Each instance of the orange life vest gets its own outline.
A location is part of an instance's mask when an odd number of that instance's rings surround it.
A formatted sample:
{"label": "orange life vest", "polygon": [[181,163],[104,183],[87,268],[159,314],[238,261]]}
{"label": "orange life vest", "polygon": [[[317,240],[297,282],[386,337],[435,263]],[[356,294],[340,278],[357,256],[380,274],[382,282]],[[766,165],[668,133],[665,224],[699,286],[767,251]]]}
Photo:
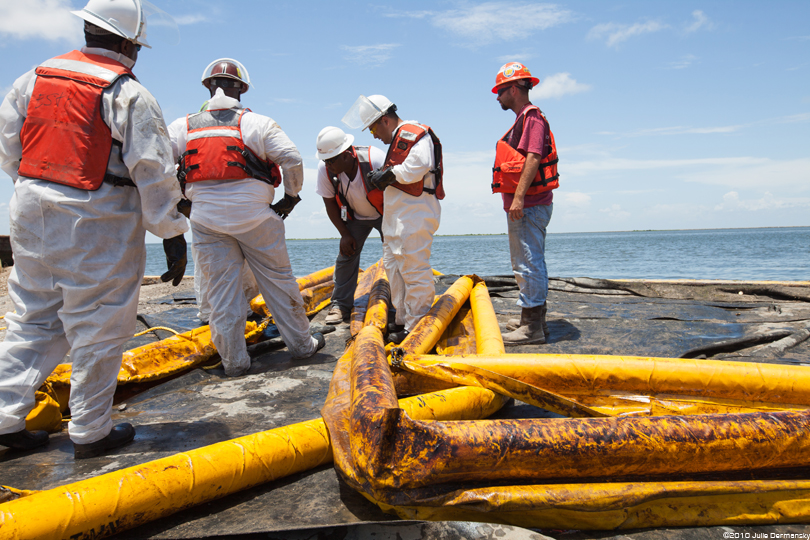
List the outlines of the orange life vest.
{"label": "orange life vest", "polygon": [[118,177],[106,173],[113,140],[110,127],[104,122],[101,109],[103,91],[111,86],[122,76],[134,77],[131,71],[121,63],[101,55],[85,54],[78,50],[43,62],[35,71],[37,76],[20,135],[22,146],[22,157],[18,171],[21,176],[46,180],[85,190],[97,190],[105,180],[122,185],[133,185],[132,180]]}
{"label": "orange life vest", "polygon": [[547,120],[538,107],[532,105],[526,107],[510,129],[497,143],[495,162],[493,169],[493,181],[491,185],[493,193],[515,193],[517,188],[526,158],[507,143],[510,135],[520,120],[525,118],[525,114],[531,110],[537,110],[548,127],[546,135],[546,145],[550,147],[550,151],[541,161],[535,177],[525,195],[533,195],[559,188],[559,175],[557,171],[558,156],[554,137]]}
{"label": "orange life vest", "polygon": [[[381,216],[383,215],[384,199],[384,195],[383,191],[372,188],[369,184],[367,176],[372,169],[370,161],[371,159],[370,147],[357,146],[352,149],[356,160],[368,202],[374,207]],[[329,178],[334,188],[336,201],[339,207],[346,207],[348,217],[355,220],[354,211],[348,203],[348,197],[341,192],[341,185],[339,180],[335,175]]]}
{"label": "orange life vest", "polygon": [[187,115],[187,130],[188,134],[186,151],[181,155],[178,174],[182,182],[190,183],[208,180],[235,180],[254,178],[278,187],[281,181],[281,176],[278,166],[271,161],[261,159],[243,143],[241,128],[242,117],[250,109],[233,108],[209,110]]}
{"label": "orange life vest", "polygon": [[424,188],[424,178],[420,181],[408,184],[404,184],[397,182],[392,183],[391,186],[411,195],[417,197],[421,195],[423,191],[435,195],[440,201],[446,196],[443,187],[443,163],[441,142],[430,127],[425,125],[403,123],[394,133],[392,142],[389,147],[383,167],[395,166],[404,162],[414,145],[428,133],[434,145],[434,160],[435,168],[430,170],[435,179],[435,188]]}

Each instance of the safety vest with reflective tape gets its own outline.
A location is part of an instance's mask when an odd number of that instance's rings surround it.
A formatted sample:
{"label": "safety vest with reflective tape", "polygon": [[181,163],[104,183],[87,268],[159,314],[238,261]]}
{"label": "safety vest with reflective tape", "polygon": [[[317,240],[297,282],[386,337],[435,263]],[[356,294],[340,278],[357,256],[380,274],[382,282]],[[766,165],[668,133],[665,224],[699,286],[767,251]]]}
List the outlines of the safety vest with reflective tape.
{"label": "safety vest with reflective tape", "polygon": [[[384,204],[384,193],[370,186],[367,176],[372,169],[370,161],[371,159],[370,147],[358,146],[351,147],[357,163],[366,197],[368,201],[377,211],[382,217]],[[346,207],[348,217],[355,220],[354,211],[348,202],[348,197],[341,192],[341,185],[337,176],[330,176],[330,180],[334,188],[336,201],[339,207]]]}
{"label": "safety vest with reflective tape", "polygon": [[404,184],[397,182],[392,183],[391,186],[411,195],[419,197],[423,191],[435,195],[440,201],[446,196],[443,187],[443,163],[441,142],[430,127],[422,124],[415,124],[403,123],[396,130],[386,156],[384,167],[394,166],[404,162],[414,145],[428,133],[434,145],[434,160],[435,168],[430,170],[435,179],[435,188],[425,188],[424,183],[424,178],[420,181],[408,184]]}
{"label": "safety vest with reflective tape", "polygon": [[523,110],[507,133],[499,140],[496,146],[496,152],[495,163],[493,167],[493,181],[491,185],[493,193],[515,193],[517,188],[526,158],[507,143],[510,135],[520,121],[525,119],[525,114],[532,110],[537,110],[546,123],[547,128],[545,144],[550,148],[549,153],[542,159],[535,177],[525,195],[533,195],[559,188],[559,175],[557,171],[558,156],[554,137],[547,120],[538,107],[531,105]]}
{"label": "safety vest with reflective tape", "polygon": [[122,76],[135,77],[129,68],[114,60],[101,55],[85,54],[76,50],[46,61],[34,70],[37,76],[20,135],[22,146],[22,157],[18,171],[21,176],[46,180],[86,190],[97,190],[105,180],[122,185],[134,185],[131,180],[117,177],[106,172],[113,141],[111,129],[104,121],[101,110],[103,91],[111,86]]}
{"label": "safety vest with reflective tape", "polygon": [[188,183],[209,180],[235,180],[254,178],[278,187],[281,181],[280,169],[274,162],[262,159],[243,143],[241,128],[242,117],[250,109],[232,108],[202,111],[198,113],[187,115],[187,140],[186,151],[181,155],[178,172],[182,182]]}

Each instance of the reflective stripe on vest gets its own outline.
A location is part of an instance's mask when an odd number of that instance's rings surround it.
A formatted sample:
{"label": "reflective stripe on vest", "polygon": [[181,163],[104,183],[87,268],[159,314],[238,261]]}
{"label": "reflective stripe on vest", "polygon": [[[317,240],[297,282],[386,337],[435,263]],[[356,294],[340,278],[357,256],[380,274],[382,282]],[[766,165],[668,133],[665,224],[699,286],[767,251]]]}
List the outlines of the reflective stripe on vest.
{"label": "reflective stripe on vest", "polygon": [[395,166],[403,163],[416,143],[429,133],[434,146],[434,162],[435,168],[427,172],[434,174],[435,188],[424,188],[424,179],[406,185],[397,181],[390,185],[417,198],[424,191],[433,194],[440,200],[444,199],[445,194],[443,188],[443,162],[441,142],[428,125],[403,123],[397,129],[393,135],[393,139],[389,147],[383,167]]}
{"label": "reflective stripe on vest", "polygon": [[498,142],[496,146],[496,152],[495,163],[493,167],[493,181],[491,185],[493,193],[515,193],[517,188],[526,158],[519,152],[510,146],[507,141],[510,135],[521,119],[525,119],[525,114],[532,110],[537,110],[547,126],[546,145],[550,147],[550,151],[541,161],[536,174],[525,195],[533,195],[559,188],[559,175],[557,171],[558,156],[554,137],[546,118],[537,106],[531,105],[525,109],[516,119],[514,124]]}
{"label": "reflective stripe on vest", "polygon": [[[384,195],[383,191],[375,189],[369,185],[367,175],[372,169],[370,147],[357,146],[352,148],[353,152],[362,181],[367,200],[377,211],[382,217],[384,204]],[[336,201],[339,207],[346,207],[349,218],[354,219],[354,211],[348,203],[348,197],[343,194],[340,189],[341,185],[337,177],[330,177],[334,189]]]}
{"label": "reflective stripe on vest", "polygon": [[180,159],[181,182],[189,183],[210,180],[237,180],[254,178],[278,187],[281,181],[281,176],[277,165],[271,161],[260,159],[243,141],[241,127],[242,116],[250,109],[216,109],[187,115],[187,127],[188,135],[186,149]]}
{"label": "reflective stripe on vest", "polygon": [[121,185],[130,185],[132,180],[115,177],[106,173],[113,141],[110,128],[104,121],[101,109],[103,91],[113,85],[122,76],[135,77],[125,65],[106,57],[74,51],[42,63],[35,71],[37,76],[20,135],[22,144],[22,158],[18,172],[21,176],[46,180],[86,190],[98,190],[106,176],[118,180]]}

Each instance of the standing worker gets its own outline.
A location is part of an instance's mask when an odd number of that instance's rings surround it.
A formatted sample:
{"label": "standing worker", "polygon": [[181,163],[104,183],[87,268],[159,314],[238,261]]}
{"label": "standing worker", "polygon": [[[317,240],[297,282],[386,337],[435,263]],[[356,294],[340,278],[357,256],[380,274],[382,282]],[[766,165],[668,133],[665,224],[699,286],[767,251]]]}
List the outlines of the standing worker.
{"label": "standing worker", "polygon": [[[251,366],[244,335],[246,319],[242,273],[243,263],[247,262],[284,341],[294,358],[301,359],[311,356],[326,343],[320,333],[311,336],[302,296],[292,272],[286,245],[283,220],[298,202],[303,180],[303,168],[300,154],[294,144],[271,118],[254,113],[242,106],[239,98],[250,89],[250,77],[244,66],[236,60],[224,58],[213,61],[203,72],[202,83],[209,91],[210,97],[206,110],[177,119],[168,128],[175,157],[180,159],[179,173],[186,186],[186,194],[191,202],[190,220],[200,272],[207,277],[207,297],[211,307],[210,323],[213,341],[221,357],[225,373],[230,376],[243,375]],[[282,177],[279,166],[283,172],[285,195],[276,205],[271,204]]]}
{"label": "standing worker", "polygon": [[529,99],[529,90],[539,82],[522,63],[513,62],[503,65],[496,77],[496,83],[492,90],[503,110],[510,110],[516,114],[516,122],[497,144],[492,187],[494,193],[502,193],[504,209],[507,213],[509,241],[512,266],[520,291],[517,304],[521,307],[521,318],[509,321],[508,329],[513,331],[503,335],[504,345],[543,344],[550,334],[546,323],[548,286],[548,274],[544,256],[546,231],[552,212],[553,189],[558,188],[557,152],[554,138],[544,114]]}
{"label": "standing worker", "polygon": [[392,302],[396,310],[395,325],[388,338],[391,343],[399,344],[430,309],[435,295],[432,270],[429,262],[433,236],[440,224],[441,208],[439,201],[445,197],[442,182],[442,159],[441,144],[431,128],[413,121],[403,121],[396,113],[397,108],[389,99],[381,95],[360,96],[342,121],[351,128],[370,129],[371,134],[389,147],[383,166],[372,171],[369,176],[369,185],[384,192],[383,235],[383,262],[391,287]]}
{"label": "standing worker", "polygon": [[382,239],[383,192],[369,186],[367,175],[372,170],[382,166],[386,155],[376,147],[351,146],[354,138],[336,127],[325,127],[317,137],[318,178],[315,192],[323,198],[329,219],[341,235],[339,254],[336,260],[334,275],[335,286],[331,299],[331,308],[325,320],[326,324],[335,325],[347,320],[351,313],[358,277],[361,253],[365,242],[371,231],[376,228]]}
{"label": "standing worker", "polygon": [[147,47],[146,24],[141,0],[90,0],[83,10],[72,12],[84,20],[85,48],[48,60],[18,79],[0,107],[0,166],[16,183],[10,207],[11,241],[15,262],[7,284],[16,312],[6,314],[7,332],[0,355],[0,445],[28,450],[48,443],[48,433],[25,431],[25,417],[35,405],[35,392],[69,351],[72,363],[69,432],[76,459],[92,457],[133,440],[135,429],[127,422],[113,427],[110,414],[124,347],[135,331],[139,292],[145,268],[145,230],[163,238],[169,269],[161,278],[178,286],[186,267],[185,220],[176,207],[182,196],[175,177],[170,144],[159,104],[131,73],[141,47]]}

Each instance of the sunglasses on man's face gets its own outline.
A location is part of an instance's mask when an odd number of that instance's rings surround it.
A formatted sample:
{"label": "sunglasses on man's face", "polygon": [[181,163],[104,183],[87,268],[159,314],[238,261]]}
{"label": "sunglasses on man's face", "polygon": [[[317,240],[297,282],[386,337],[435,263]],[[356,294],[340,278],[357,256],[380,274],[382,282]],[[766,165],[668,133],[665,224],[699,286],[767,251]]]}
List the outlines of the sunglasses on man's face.
{"label": "sunglasses on man's face", "polygon": [[504,87],[497,90],[497,96],[500,97],[507,91],[513,87],[515,85],[511,85]]}
{"label": "sunglasses on man's face", "polygon": [[211,80],[210,85],[222,88],[241,88],[242,84],[241,82],[233,79],[223,78],[215,78]]}

